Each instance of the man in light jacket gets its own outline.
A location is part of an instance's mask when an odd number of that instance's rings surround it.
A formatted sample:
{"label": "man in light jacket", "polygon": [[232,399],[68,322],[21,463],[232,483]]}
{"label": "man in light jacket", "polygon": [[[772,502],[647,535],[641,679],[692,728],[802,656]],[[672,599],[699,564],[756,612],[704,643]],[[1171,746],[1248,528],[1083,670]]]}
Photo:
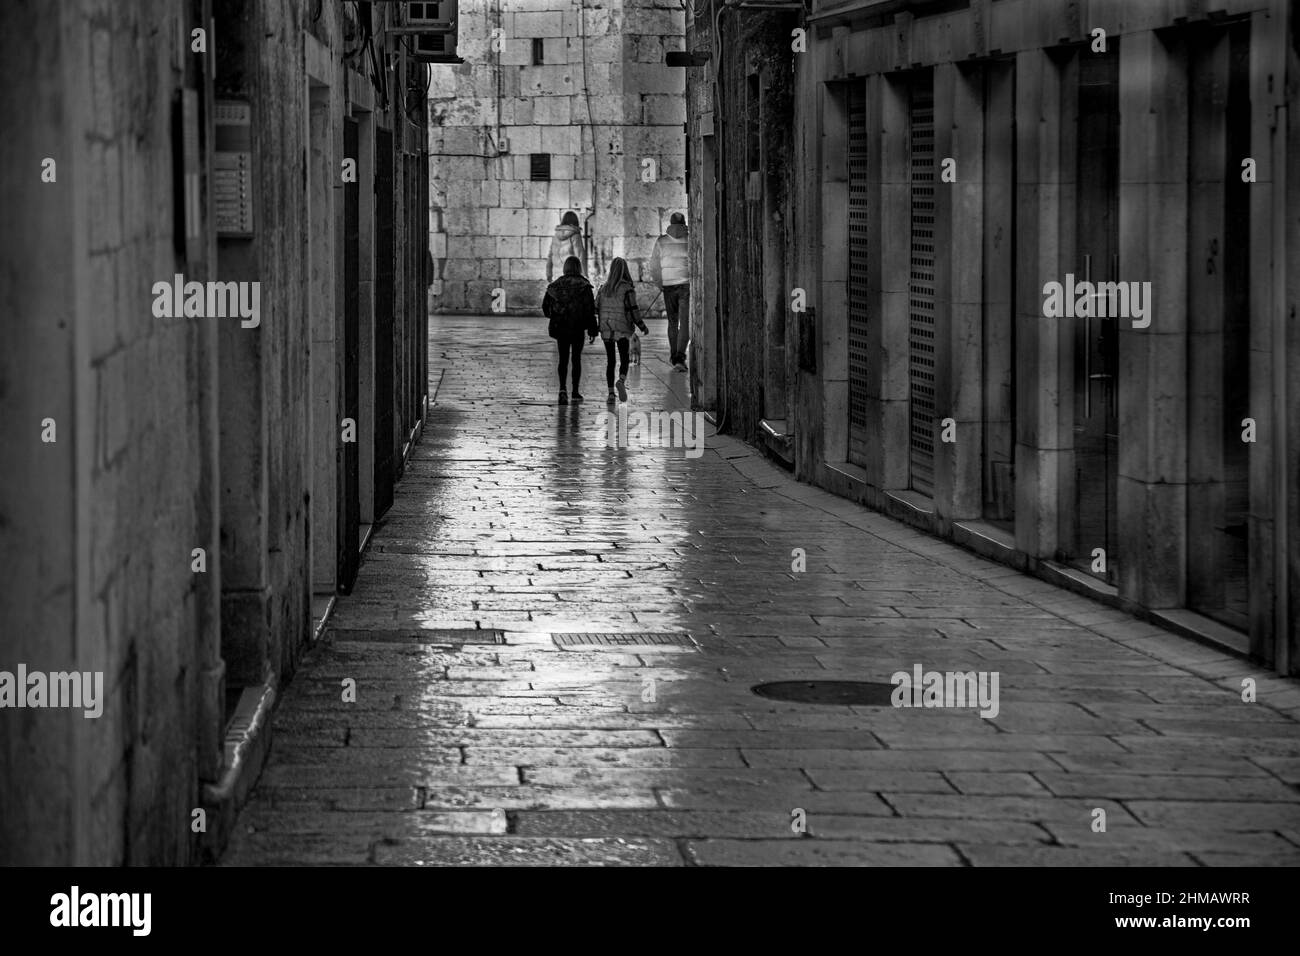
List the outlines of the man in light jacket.
{"label": "man in light jacket", "polygon": [[675,371],[685,372],[690,331],[689,326],[689,283],[688,230],[683,213],[672,213],[666,233],[657,240],[650,263],[653,280],[662,290],[668,322],[668,335],[670,350],[670,360]]}

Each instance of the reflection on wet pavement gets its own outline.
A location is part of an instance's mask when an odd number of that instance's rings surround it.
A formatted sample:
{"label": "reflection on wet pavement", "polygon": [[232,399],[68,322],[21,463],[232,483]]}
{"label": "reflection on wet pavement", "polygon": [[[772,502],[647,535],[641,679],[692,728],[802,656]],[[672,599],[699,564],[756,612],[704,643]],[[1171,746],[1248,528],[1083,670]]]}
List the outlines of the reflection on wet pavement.
{"label": "reflection on wet pavement", "polygon": [[[702,458],[680,448],[607,446],[602,355],[585,353],[583,405],[555,406],[553,350],[543,320],[445,317],[433,319],[431,375],[437,391],[425,433],[365,556],[353,594],[339,598],[325,638],[304,659],[273,719],[273,754],[236,828],[227,864],[1092,864],[1300,863],[1300,731],[1296,685],[933,539],[791,478],[733,439],[710,437]],[[919,664],[926,670],[999,673],[999,714],[987,720],[971,708],[786,704],[750,692],[758,682],[809,679],[884,681]],[[629,409],[654,412],[688,408],[684,378],[665,362],[661,322],[629,379]],[[560,649],[553,632],[687,632],[699,649],[644,646]],[[498,628],[506,644],[471,643],[433,631]],[[1240,701],[1244,676],[1258,679],[1259,703]],[[1094,831],[1095,810],[1106,810],[1106,832]],[[342,701],[347,679],[355,681],[355,701]]]}

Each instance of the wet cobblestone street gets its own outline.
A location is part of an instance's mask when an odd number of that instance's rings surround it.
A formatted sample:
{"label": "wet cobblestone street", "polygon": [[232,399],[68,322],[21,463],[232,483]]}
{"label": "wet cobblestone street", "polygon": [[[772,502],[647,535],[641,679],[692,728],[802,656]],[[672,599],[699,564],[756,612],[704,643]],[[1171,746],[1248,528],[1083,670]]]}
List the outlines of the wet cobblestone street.
{"label": "wet cobblestone street", "polygon": [[[541,319],[435,317],[431,334],[431,413],[389,511],[374,533],[352,594],[340,597],[322,638],[307,654],[272,718],[272,753],[222,861],[227,864],[652,864],[1190,865],[1300,863],[1300,693],[1293,682],[957,548],[794,479],[734,438],[710,436],[699,458],[681,448],[607,447],[599,417],[607,412],[601,343],[584,351],[584,404],[555,405],[554,349]],[[751,692],[758,682],[813,679],[884,682],[912,668],[999,674],[999,713],[987,720],[974,709],[780,703]],[[628,381],[630,412],[689,409],[684,376],[668,367],[663,322],[655,323]],[[696,649],[639,645],[563,650],[553,633],[689,633]],[[1256,679],[1258,703],[1242,703],[1244,677]],[[1106,831],[1094,831],[1095,810],[1105,810]],[[355,702],[343,701],[346,680],[355,680]],[[807,570],[792,569],[801,548]]]}

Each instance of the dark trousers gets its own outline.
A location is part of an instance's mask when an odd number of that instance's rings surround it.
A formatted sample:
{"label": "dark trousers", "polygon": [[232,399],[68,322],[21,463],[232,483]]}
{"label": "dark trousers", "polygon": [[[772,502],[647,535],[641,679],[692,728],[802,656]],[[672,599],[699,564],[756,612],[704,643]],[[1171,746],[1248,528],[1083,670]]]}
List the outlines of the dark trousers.
{"label": "dark trousers", "polygon": [[577,337],[556,339],[559,357],[558,370],[560,387],[563,391],[565,386],[568,368],[571,360],[572,366],[572,378],[573,392],[578,393],[582,369],[581,364],[581,355],[583,347],[583,337],[580,333]]}
{"label": "dark trousers", "polygon": [[619,366],[618,377],[625,377],[628,371],[630,359],[630,339],[625,338],[617,340],[611,339],[604,341],[607,359],[606,373],[608,388],[613,389],[615,381],[615,350],[616,344],[619,358]]}
{"label": "dark trousers", "polygon": [[670,360],[672,364],[686,363],[689,340],[689,283],[663,287],[663,294],[668,326],[668,335],[670,350]]}

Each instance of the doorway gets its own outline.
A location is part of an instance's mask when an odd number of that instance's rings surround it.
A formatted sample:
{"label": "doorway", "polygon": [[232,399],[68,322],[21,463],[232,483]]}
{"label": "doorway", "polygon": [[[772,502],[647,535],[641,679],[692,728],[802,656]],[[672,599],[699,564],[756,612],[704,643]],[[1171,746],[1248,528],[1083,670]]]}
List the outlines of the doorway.
{"label": "doorway", "polygon": [[1249,537],[1249,442],[1243,440],[1244,421],[1251,417],[1249,334],[1250,302],[1249,257],[1251,240],[1249,184],[1240,177],[1240,158],[1251,154],[1249,79],[1250,24],[1246,22],[1193,34],[1189,52],[1189,132],[1191,232],[1189,239],[1189,330],[1187,558],[1187,606],[1241,631],[1248,631]]}
{"label": "doorway", "polygon": [[394,163],[392,131],[377,127],[375,133],[375,276],[374,299],[375,304],[374,381],[375,390],[374,467],[374,517],[377,522],[392,504],[394,488],[394,457],[396,442],[393,335],[394,331]]}
{"label": "doorway", "polygon": [[[1117,579],[1118,396],[1117,391],[1118,346],[1117,319],[1087,316],[1072,319],[1073,355],[1073,411],[1074,495],[1067,562],[1114,585]],[[1119,281],[1118,240],[1119,106],[1118,41],[1112,39],[1104,56],[1081,52],[1078,67],[1076,202],[1075,259],[1072,272],[1079,280],[1092,282]]]}

